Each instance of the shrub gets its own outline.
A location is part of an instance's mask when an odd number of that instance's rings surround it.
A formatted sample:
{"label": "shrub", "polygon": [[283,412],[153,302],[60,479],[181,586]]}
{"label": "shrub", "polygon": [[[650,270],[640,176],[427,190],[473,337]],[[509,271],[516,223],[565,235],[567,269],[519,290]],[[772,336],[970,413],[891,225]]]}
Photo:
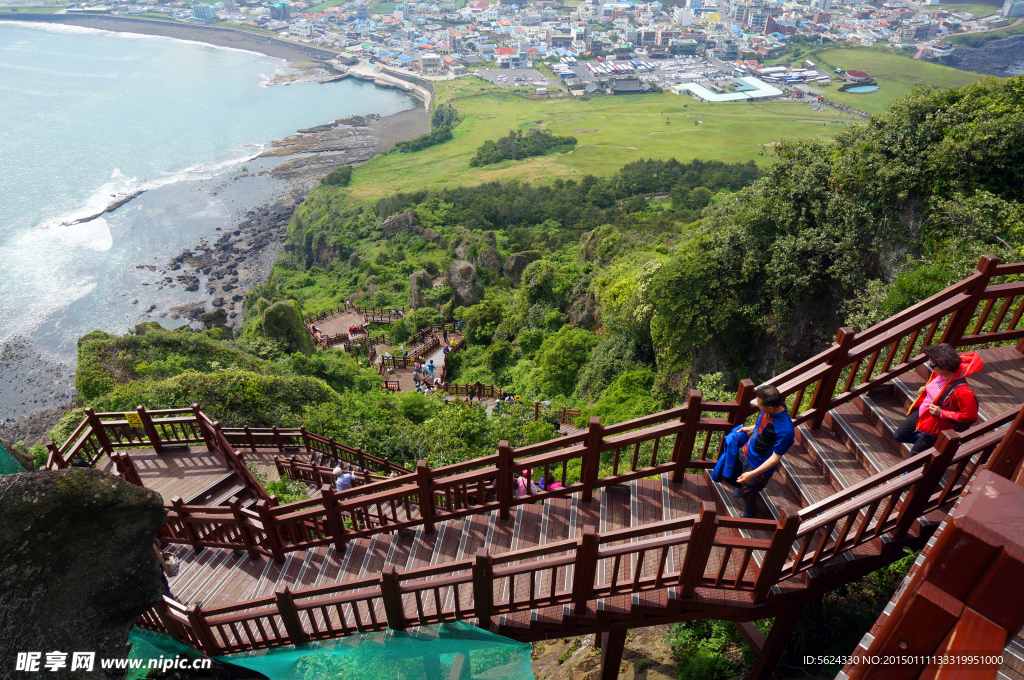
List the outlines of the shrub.
{"label": "shrub", "polygon": [[322,180],[322,184],[329,186],[334,186],[341,187],[348,186],[352,177],[352,168],[349,166],[343,166],[331,172]]}

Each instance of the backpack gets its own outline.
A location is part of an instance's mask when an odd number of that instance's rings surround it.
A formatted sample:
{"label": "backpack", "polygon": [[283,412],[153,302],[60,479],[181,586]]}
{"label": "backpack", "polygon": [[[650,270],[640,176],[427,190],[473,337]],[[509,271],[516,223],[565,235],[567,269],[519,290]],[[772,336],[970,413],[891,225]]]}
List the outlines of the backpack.
{"label": "backpack", "polygon": [[[947,400],[955,388],[961,385],[969,386],[965,378],[958,378],[947,383],[943,390],[933,402],[945,409],[949,405]],[[953,429],[956,432],[963,432],[973,426],[977,421],[961,422],[957,421]]]}

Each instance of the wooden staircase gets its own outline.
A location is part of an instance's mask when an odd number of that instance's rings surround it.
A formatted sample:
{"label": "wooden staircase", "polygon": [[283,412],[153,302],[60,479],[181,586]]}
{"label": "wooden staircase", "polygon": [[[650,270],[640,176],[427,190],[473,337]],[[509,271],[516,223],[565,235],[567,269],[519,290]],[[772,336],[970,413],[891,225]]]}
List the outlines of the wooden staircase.
{"label": "wooden staircase", "polygon": [[[746,621],[777,617],[752,674],[757,678],[769,673],[804,602],[902,557],[904,548],[922,549],[981,468],[1016,470],[1024,450],[992,456],[1024,405],[1024,283],[1011,280],[1024,273],[1024,263],[1003,265],[986,256],[972,276],[901,314],[858,334],[844,328],[826,351],[770,380],[785,396],[796,426],[796,440],[761,496],[761,518],[741,519],[739,501],[708,477],[723,434],[753,415],[753,383],[743,380],[733,402],[705,402],[697,390],[678,408],[606,427],[594,417],[584,431],[515,450],[503,441],[495,454],[443,468],[396,472],[392,464],[302,430],[222,431],[195,407],[194,421],[208,447],[245,480],[245,456],[295,449],[305,461],[344,460],[385,478],[339,494],[325,484],[317,498],[280,506],[263,497],[249,507],[172,503],[160,539],[181,554],[182,570],[171,586],[177,601],[166,598],[141,618],[140,626],[163,631],[211,656],[340,637],[358,632],[464,620],[523,641],[592,633],[604,638],[602,674],[612,677],[627,628],[700,618]],[[981,353],[986,369],[970,379],[982,405],[980,421],[963,433],[943,433],[932,449],[915,455],[891,436],[924,379],[922,346],[940,341]],[[113,440],[137,451],[143,436],[125,429],[124,414],[93,415],[66,445],[50,448],[58,468],[77,456],[96,462],[105,452],[128,481],[138,483],[129,455],[117,453]],[[555,477],[564,488],[514,497],[512,476],[525,469]],[[279,470],[307,481],[323,481],[324,469],[295,460]],[[231,491],[227,480],[218,497]]]}

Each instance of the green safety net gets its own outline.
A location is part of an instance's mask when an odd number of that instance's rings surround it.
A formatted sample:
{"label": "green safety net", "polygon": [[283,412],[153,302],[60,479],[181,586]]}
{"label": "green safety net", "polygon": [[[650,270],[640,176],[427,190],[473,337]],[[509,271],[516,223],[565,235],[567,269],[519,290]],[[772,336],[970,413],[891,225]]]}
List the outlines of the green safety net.
{"label": "green safety net", "polygon": [[134,627],[129,636],[128,641],[131,645],[127,659],[141,659],[142,663],[139,668],[129,668],[125,680],[139,680],[147,677],[150,673],[159,674],[157,668],[150,665],[151,660],[156,660],[157,665],[161,665],[164,659],[186,658],[193,659],[200,659],[204,656],[195,649],[177,641],[169,635],[136,627]]}
{"label": "green safety net", "polygon": [[0,445],[0,475],[26,472],[26,469],[15,459]]}
{"label": "green safety net", "polygon": [[409,631],[386,630],[382,632],[357,634],[342,639],[215,657],[214,660],[254,670],[273,680],[534,680],[530,659],[531,645],[518,642],[461,622],[453,622],[416,628]]}

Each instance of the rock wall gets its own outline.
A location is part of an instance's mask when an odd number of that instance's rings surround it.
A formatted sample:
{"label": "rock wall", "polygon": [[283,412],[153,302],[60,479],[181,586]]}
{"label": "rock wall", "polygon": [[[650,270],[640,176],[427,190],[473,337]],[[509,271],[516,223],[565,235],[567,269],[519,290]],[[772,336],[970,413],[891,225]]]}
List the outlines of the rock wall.
{"label": "rock wall", "polygon": [[[124,658],[126,638],[138,617],[158,601],[163,591],[158,564],[152,550],[155,532],[166,522],[162,499],[156,492],[138,487],[93,469],[71,468],[59,471],[40,471],[0,477],[0,670],[0,677],[12,677],[18,652],[45,652],[68,652],[69,667],[57,672],[42,671],[47,678],[124,678],[125,670],[104,672],[99,667],[99,658]],[[93,673],[69,672],[72,651],[96,652],[97,661]]]}

